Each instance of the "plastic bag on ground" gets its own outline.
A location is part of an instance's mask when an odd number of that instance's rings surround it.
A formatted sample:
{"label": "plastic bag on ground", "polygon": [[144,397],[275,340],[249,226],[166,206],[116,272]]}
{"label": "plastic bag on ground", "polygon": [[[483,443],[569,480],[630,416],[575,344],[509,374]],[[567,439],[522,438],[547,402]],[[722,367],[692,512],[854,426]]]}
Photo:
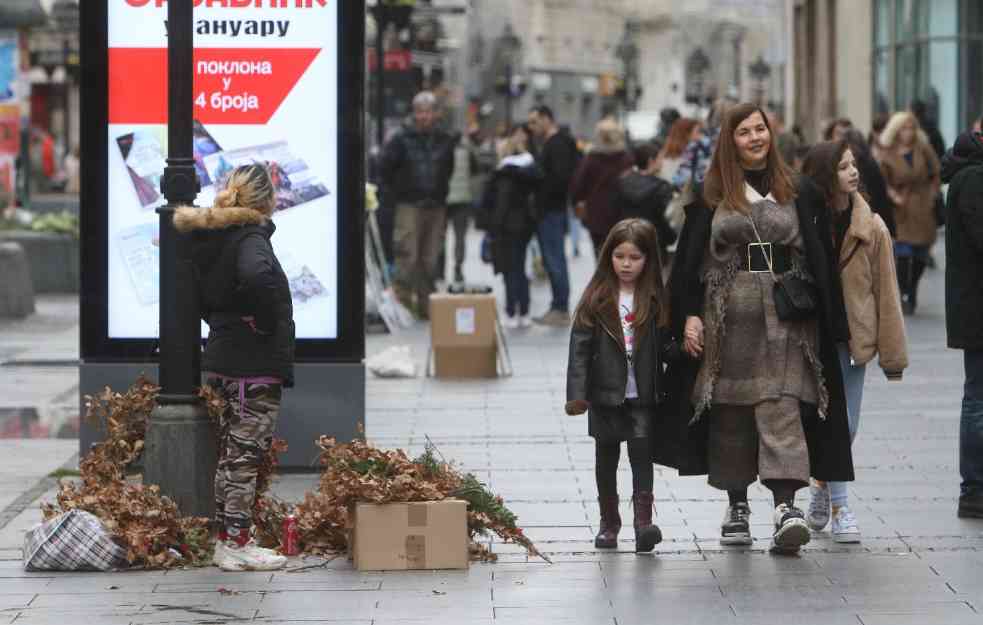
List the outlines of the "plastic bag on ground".
{"label": "plastic bag on ground", "polygon": [[367,359],[366,366],[375,376],[382,378],[412,378],[417,376],[417,368],[412,359],[409,345],[398,345],[389,348],[378,354]]}

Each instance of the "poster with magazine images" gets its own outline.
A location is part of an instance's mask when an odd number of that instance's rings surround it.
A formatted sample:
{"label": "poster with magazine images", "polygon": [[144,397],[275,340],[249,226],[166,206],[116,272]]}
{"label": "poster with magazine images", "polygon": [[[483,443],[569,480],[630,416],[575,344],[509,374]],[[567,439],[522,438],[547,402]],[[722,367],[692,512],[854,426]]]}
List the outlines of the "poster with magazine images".
{"label": "poster with magazine images", "polygon": [[145,306],[157,303],[159,298],[159,223],[151,222],[124,229],[116,234],[116,242],[138,301]]}
{"label": "poster with magazine images", "polygon": [[116,141],[142,208],[151,208],[156,206],[161,198],[160,191],[160,182],[166,164],[164,147],[163,128],[151,130],[139,130],[119,136]]}
{"label": "poster with magazine images", "polygon": [[276,192],[276,211],[282,211],[328,195],[328,189],[304,161],[291,153],[286,142],[277,142],[269,144],[215,153],[203,159],[209,177],[217,188],[223,188],[232,170],[239,166],[256,163],[264,163],[268,166]]}
{"label": "poster with magazine images", "polygon": [[199,178],[201,188],[205,188],[213,183],[204,164],[204,157],[220,152],[221,148],[217,142],[207,131],[200,121],[194,119],[193,126],[193,154],[196,172]]}
{"label": "poster with magazine images", "polygon": [[293,303],[296,306],[304,304],[310,300],[325,295],[327,291],[323,284],[313,272],[308,265],[300,263],[288,252],[278,252],[277,256],[283,270],[287,277]]}

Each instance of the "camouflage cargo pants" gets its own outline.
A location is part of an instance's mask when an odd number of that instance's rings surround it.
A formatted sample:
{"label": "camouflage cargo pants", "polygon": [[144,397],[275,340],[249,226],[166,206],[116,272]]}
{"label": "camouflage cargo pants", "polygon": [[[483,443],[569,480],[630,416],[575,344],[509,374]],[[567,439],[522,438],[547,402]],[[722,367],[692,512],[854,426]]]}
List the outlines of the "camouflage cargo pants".
{"label": "camouflage cargo pants", "polygon": [[215,480],[216,519],[220,527],[250,528],[252,524],[252,510],[255,497],[257,472],[264,455],[270,448],[281,404],[282,386],[277,378],[241,378],[209,377],[208,384],[219,390],[229,405],[221,418],[218,445],[219,456]]}

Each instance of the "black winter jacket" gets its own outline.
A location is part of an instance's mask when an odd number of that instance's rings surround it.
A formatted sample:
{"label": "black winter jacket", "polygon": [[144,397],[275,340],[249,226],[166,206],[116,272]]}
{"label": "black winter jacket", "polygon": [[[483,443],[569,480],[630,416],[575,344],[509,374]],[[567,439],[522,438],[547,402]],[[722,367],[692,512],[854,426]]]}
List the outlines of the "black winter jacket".
{"label": "black winter jacket", "polygon": [[479,227],[487,231],[491,239],[492,261],[495,273],[504,273],[511,270],[513,246],[527,241],[535,228],[535,210],[533,204],[533,197],[535,190],[542,180],[542,172],[536,164],[522,167],[510,165],[496,169],[486,184],[482,200],[482,209],[479,214]]}
{"label": "black winter jacket", "polygon": [[537,207],[541,212],[554,211],[566,211],[568,203],[568,189],[581,158],[576,142],[567,132],[557,132],[544,143],[537,157],[538,162],[543,172],[544,177],[537,195]]}
{"label": "black winter jacket", "polygon": [[642,218],[653,224],[657,231],[659,244],[664,254],[667,248],[676,241],[677,235],[666,220],[665,211],[673,196],[673,187],[669,182],[657,176],[643,174],[633,169],[620,178],[615,197],[615,205],[620,211],[620,219],[633,218]]}
{"label": "black winter jacket", "polygon": [[943,158],[941,174],[942,181],[949,184],[946,209],[946,267],[945,282],[947,345],[951,348],[983,351],[983,317],[979,314],[983,307],[983,136],[972,133],[965,133],[959,136],[954,146]]}
{"label": "black winter jacket", "polygon": [[[832,244],[824,197],[818,187],[807,178],[801,177],[798,182],[798,195],[795,202],[807,258],[820,293],[819,324],[819,355],[829,399],[826,419],[819,419],[816,405],[800,403],[801,417],[806,436],[812,475],[821,480],[852,481],[854,477],[850,438],[837,344],[849,341],[849,330],[838,272],[834,270]],[[692,391],[701,363],[681,353],[667,364],[666,379],[669,397],[653,437],[655,462],[678,468],[683,475],[705,474],[707,470],[708,417],[704,416],[693,424]],[[687,207],[686,222],[681,233],[669,285],[672,316],[671,341],[681,344],[686,317],[703,315],[704,287],[699,274],[709,242],[714,211],[702,199],[702,189],[697,188],[696,195],[699,200]]]}
{"label": "black winter jacket", "polygon": [[[292,386],[295,340],[292,301],[288,280],[275,255],[270,242],[276,226],[258,211],[239,207],[215,208],[206,209],[179,208],[173,220],[177,229],[191,234],[192,260],[195,268],[202,318],[210,327],[201,370],[231,377],[273,376],[282,378],[286,387]],[[243,317],[254,317],[254,330]]]}
{"label": "black winter jacket", "polygon": [[449,190],[449,182],[454,170],[454,151],[458,139],[436,128],[428,133],[419,132],[415,127],[405,127],[390,140],[383,152],[380,167],[380,173],[387,196],[397,202],[414,203],[429,200],[441,205],[445,203]]}
{"label": "black winter jacket", "polygon": [[[617,309],[613,305],[609,313],[596,318],[592,328],[575,323],[571,332],[568,361],[566,401],[585,400],[593,407],[619,407],[625,402],[628,366],[623,332]],[[639,328],[636,332],[633,362],[640,405],[653,406],[662,403],[664,397],[662,379],[662,333],[653,319],[643,331]]]}

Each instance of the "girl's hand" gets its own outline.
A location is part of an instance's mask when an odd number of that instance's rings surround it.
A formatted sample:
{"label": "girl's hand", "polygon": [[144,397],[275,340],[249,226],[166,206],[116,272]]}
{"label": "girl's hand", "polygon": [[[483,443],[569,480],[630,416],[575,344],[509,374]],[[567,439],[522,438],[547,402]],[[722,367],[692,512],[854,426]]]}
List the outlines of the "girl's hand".
{"label": "girl's hand", "polygon": [[887,191],[889,198],[895,205],[899,206],[903,206],[906,201],[906,194],[899,190],[894,187],[888,186]]}
{"label": "girl's hand", "polygon": [[572,416],[583,414],[589,409],[589,403],[585,400],[580,399],[567,402],[565,405],[566,414]]}
{"label": "girl's hand", "polygon": [[685,352],[694,358],[698,358],[702,355],[704,342],[704,327],[701,319],[696,316],[689,316],[686,321],[684,331],[684,343],[683,347]]}

